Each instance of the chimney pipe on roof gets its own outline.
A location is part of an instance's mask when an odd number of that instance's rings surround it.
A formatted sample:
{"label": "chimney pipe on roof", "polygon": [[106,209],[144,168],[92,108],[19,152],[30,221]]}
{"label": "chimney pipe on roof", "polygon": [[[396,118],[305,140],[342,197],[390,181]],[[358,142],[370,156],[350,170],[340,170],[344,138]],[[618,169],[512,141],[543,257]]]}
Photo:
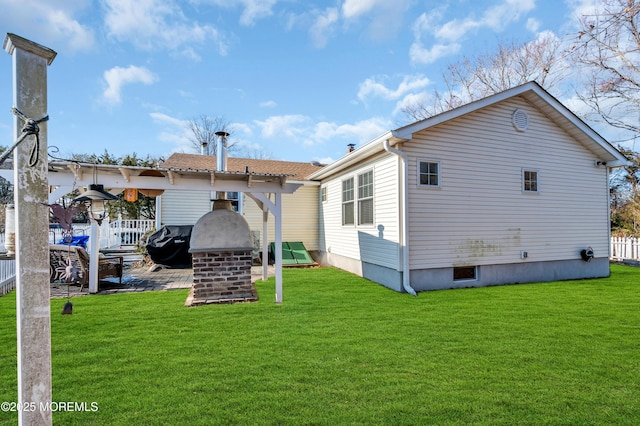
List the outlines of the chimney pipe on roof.
{"label": "chimney pipe on roof", "polygon": [[219,131],[215,133],[218,137],[217,150],[216,154],[217,158],[217,171],[227,171],[227,138],[229,135],[229,133],[223,131]]}
{"label": "chimney pipe on roof", "polygon": [[[216,167],[218,171],[227,171],[227,138],[229,135],[229,133],[223,131],[219,131],[215,133],[218,137],[217,146],[216,158],[217,162],[217,167]],[[216,199],[222,201],[226,199],[226,192],[222,191],[217,191],[216,195]],[[222,203],[214,202],[214,211],[217,203],[220,209],[223,203]],[[228,203],[224,203],[224,207],[222,208],[230,209]]]}

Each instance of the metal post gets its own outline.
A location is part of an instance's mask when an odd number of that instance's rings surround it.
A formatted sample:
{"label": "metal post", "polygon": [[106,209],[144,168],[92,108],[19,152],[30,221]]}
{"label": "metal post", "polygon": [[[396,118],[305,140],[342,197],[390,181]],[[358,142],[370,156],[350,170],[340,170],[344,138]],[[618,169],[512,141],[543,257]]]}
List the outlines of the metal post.
{"label": "metal post", "polygon": [[[35,136],[28,136],[14,151],[14,192],[16,219],[16,257],[18,402],[23,409],[18,411],[19,425],[52,425],[52,412],[47,408],[52,399],[51,364],[50,309],[48,234],[48,207],[43,204],[48,202],[47,123],[41,123],[37,146]],[[13,56],[13,79],[14,106],[29,118],[38,120],[47,114],[47,68],[56,56],[56,52],[14,34],[7,34],[4,43],[4,49]],[[14,126],[16,139],[20,138],[24,123],[22,119],[15,117]]]}

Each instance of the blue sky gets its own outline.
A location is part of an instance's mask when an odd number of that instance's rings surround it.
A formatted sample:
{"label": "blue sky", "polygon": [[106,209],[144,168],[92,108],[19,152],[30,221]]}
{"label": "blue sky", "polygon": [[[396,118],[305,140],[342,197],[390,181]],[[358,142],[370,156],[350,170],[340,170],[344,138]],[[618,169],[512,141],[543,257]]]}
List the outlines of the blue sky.
{"label": "blue sky", "polygon": [[[329,1],[271,0],[0,0],[0,25],[2,39],[9,31],[53,49],[59,54],[48,70],[49,145],[58,146],[62,155],[109,152],[119,156],[132,153],[166,157],[173,152],[196,152],[188,140],[187,121],[201,115],[220,116],[232,124],[233,137],[245,150],[265,150],[273,159],[328,162],[344,155],[348,143],[364,144],[380,134],[409,122],[400,110],[405,103],[427,97],[436,89],[442,89],[442,71],[465,55],[491,52],[499,42],[529,41],[550,33],[562,39],[576,30],[577,17],[597,4],[597,0],[341,0]],[[11,145],[13,136],[11,56],[4,52],[0,57],[0,145]]]}

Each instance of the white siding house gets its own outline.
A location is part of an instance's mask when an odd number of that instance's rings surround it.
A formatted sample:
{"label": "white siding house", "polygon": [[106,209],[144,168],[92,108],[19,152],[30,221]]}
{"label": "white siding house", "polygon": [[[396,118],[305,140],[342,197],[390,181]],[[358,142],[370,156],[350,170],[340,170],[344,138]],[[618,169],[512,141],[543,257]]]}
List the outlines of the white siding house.
{"label": "white siding house", "polygon": [[[319,183],[306,179],[306,176],[320,169],[322,165],[307,163],[237,158],[232,157],[227,160],[227,170],[240,172],[248,169],[252,172],[289,175],[288,182],[301,183],[302,187],[292,194],[282,194],[282,241],[302,241],[309,252],[318,250],[318,213]],[[209,191],[166,190],[159,199],[159,221],[161,225],[193,225],[205,214],[211,211],[213,194]],[[216,156],[175,153],[163,163],[162,167],[180,170],[216,170]],[[239,194],[239,211],[243,214],[251,229],[261,235],[263,230],[263,213],[250,197]],[[268,224],[268,241],[272,243],[275,239],[275,227],[273,218],[269,215]]]}
{"label": "white siding house", "polygon": [[[310,176],[321,181],[321,187],[326,188],[327,198],[320,206],[320,246],[322,262],[348,270],[397,290],[411,291],[605,276],[609,275],[609,244],[608,172],[610,168],[625,164],[625,157],[534,82],[518,87],[413,124],[389,132]],[[362,211],[368,214],[370,194],[358,177],[370,172],[373,180],[373,216],[359,224]],[[591,249],[596,257],[588,261],[582,260],[581,251]]]}

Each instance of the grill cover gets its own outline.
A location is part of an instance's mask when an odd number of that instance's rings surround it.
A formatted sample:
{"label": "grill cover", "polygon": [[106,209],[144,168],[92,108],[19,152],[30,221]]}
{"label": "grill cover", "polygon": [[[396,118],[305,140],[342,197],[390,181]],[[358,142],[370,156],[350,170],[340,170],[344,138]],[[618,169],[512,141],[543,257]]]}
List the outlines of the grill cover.
{"label": "grill cover", "polygon": [[154,263],[165,266],[175,268],[188,268],[192,267],[192,257],[190,252],[189,254],[190,241],[193,225],[169,225],[163,227],[148,237],[146,247],[149,256]]}

